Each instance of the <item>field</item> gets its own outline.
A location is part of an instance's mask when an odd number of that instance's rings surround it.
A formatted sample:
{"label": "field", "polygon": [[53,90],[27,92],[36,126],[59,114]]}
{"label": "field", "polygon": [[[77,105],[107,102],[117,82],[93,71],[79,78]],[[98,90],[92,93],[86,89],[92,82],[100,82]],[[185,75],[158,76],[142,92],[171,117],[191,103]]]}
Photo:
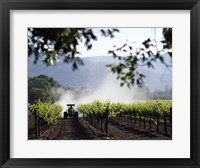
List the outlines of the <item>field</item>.
{"label": "field", "polygon": [[95,101],[93,103],[85,104],[81,104],[77,106],[77,110],[79,114],[79,118],[68,117],[67,119],[62,117],[62,107],[58,105],[38,102],[29,106],[30,113],[29,118],[29,139],[38,139],[61,140],[153,140],[157,140],[172,139],[172,100],[152,100],[150,101],[146,101],[128,104],[112,103],[108,101],[107,102]]}

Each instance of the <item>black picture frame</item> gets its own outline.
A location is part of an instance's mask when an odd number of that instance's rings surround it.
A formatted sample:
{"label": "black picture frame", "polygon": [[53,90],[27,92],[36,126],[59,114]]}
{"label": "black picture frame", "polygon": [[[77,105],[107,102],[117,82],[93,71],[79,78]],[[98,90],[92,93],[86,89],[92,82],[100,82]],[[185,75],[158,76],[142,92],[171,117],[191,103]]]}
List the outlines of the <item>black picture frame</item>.
{"label": "black picture frame", "polygon": [[[199,57],[200,51],[200,4],[199,0],[73,0],[30,0],[0,0],[0,90],[0,163],[1,167],[7,168],[24,167],[43,167],[72,167],[76,168],[81,167],[96,167],[100,168],[115,167],[138,167],[142,168],[151,167],[175,167],[195,168],[200,167],[200,102],[199,104],[200,92],[199,88],[200,80],[200,61]],[[187,159],[176,159],[172,158],[160,159],[157,158],[153,159],[116,159],[112,158],[108,159],[101,158],[89,159],[80,159],[75,158],[71,159],[52,159],[48,158],[44,159],[38,158],[31,159],[15,158],[10,158],[10,39],[10,10],[34,10],[58,10],[69,9],[67,10],[75,9],[80,10],[87,9],[98,10],[102,9],[107,10],[150,10],[190,10],[190,15],[191,23],[190,21],[191,30],[190,37],[191,41],[190,66],[190,102],[191,108],[190,112],[191,116],[191,142],[190,146],[191,152],[191,158]]]}

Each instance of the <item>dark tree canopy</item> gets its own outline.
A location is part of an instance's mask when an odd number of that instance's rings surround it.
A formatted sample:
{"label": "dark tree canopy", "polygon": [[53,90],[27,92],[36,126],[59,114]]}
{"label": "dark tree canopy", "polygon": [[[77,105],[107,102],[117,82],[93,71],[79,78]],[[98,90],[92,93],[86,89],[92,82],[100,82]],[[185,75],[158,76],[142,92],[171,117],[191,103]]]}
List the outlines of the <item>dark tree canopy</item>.
{"label": "dark tree canopy", "polygon": [[[81,53],[78,52],[77,47],[80,43],[84,43],[85,46],[89,51],[92,47],[92,42],[98,39],[96,33],[100,32],[102,36],[107,37],[114,37],[115,32],[119,32],[119,30],[114,28],[108,28],[110,29],[103,28],[99,29],[93,28],[28,28],[28,55],[30,56],[33,52],[35,56],[35,63],[37,63],[38,57],[41,55],[45,56],[43,60],[46,65],[51,65],[56,63],[62,57],[65,62],[73,65],[72,66],[73,70],[77,69],[79,65],[83,65],[82,59],[77,56]],[[172,28],[163,28],[163,40],[160,42],[163,44],[163,48],[160,50],[158,50],[156,41],[149,38],[144,41],[139,49],[135,52],[133,52],[133,46],[127,43],[120,47],[115,47],[115,49],[107,52],[113,56],[113,57],[119,60],[118,63],[114,64],[107,65],[111,70],[112,72],[117,74],[117,79],[121,80],[121,86],[127,85],[129,88],[133,85],[137,85],[142,86],[144,82],[145,75],[140,73],[138,70],[138,66],[146,66],[149,68],[154,68],[153,63],[154,61],[159,60],[167,67],[171,67],[171,64],[166,63],[164,59],[164,55],[167,54],[172,58]],[[122,57],[116,53],[119,51],[126,53],[127,57]]]}
{"label": "dark tree canopy", "polygon": [[[137,49],[137,51],[133,51],[133,47],[129,44],[127,43],[120,47],[115,47],[114,51],[113,49],[108,52],[113,55],[113,57],[119,60],[118,63],[107,65],[111,70],[112,72],[117,74],[117,79],[121,79],[121,86],[127,85],[129,88],[133,85],[143,86],[145,75],[140,73],[138,69],[138,67],[143,66],[145,66],[149,68],[154,68],[153,62],[157,61],[158,60],[167,67],[171,67],[172,65],[165,62],[164,57],[167,53],[172,59],[172,28],[163,28],[163,39],[161,42],[163,45],[162,49],[158,50],[157,46],[157,42],[156,40],[152,40],[149,38],[142,43],[141,48]],[[119,51],[125,53],[126,53],[127,57],[123,57],[117,54],[118,52]]]}
{"label": "dark tree canopy", "polygon": [[38,76],[32,77],[28,79],[28,103],[32,104],[33,103],[36,101],[40,100],[42,102],[47,102],[52,103],[58,100],[59,96],[60,96],[57,92],[57,90],[60,86],[60,84],[52,78],[49,77],[45,75],[40,75]]}
{"label": "dark tree canopy", "polygon": [[77,47],[80,43],[84,43],[85,46],[89,51],[92,47],[92,41],[97,41],[97,37],[93,31],[100,32],[102,36],[106,37],[110,37],[113,38],[115,32],[118,32],[118,29],[109,29],[79,28],[29,28],[28,31],[28,53],[29,57],[33,52],[35,56],[35,63],[36,63],[40,54],[45,55],[44,62],[47,65],[55,64],[61,55],[65,58],[63,60],[67,63],[71,63],[72,65],[73,70],[77,69],[79,64],[80,65],[84,65],[83,64],[82,60],[76,55],[80,54],[78,50],[77,51]]}

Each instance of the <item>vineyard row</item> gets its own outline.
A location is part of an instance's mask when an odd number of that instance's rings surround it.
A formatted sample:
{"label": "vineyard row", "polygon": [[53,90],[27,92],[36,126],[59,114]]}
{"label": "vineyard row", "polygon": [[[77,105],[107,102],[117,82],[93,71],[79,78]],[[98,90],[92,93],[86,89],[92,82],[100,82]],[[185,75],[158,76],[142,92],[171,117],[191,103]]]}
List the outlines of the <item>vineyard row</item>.
{"label": "vineyard row", "polygon": [[[143,127],[144,129],[148,129],[149,131],[156,130],[157,132],[164,132],[165,135],[169,135],[172,136],[172,101],[170,100],[157,100],[153,101],[148,101],[129,104],[122,104],[118,103],[116,104],[108,102],[110,101],[104,102],[96,101],[92,103],[79,105],[78,108],[79,112],[83,113],[84,118],[86,121],[88,123],[100,130],[105,131],[107,135],[108,133],[108,121],[115,120],[122,123],[140,127]],[[162,131],[161,130],[162,127]]]}

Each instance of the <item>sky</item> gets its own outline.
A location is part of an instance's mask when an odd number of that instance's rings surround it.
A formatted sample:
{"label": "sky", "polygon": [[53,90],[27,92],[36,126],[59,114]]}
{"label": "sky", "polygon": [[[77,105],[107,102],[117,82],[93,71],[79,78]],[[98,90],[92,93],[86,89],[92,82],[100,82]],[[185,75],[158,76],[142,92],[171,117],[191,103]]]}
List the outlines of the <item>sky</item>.
{"label": "sky", "polygon": [[[83,43],[78,46],[78,51],[80,51],[82,53],[78,56],[82,57],[93,56],[109,56],[108,51],[115,48],[113,48],[114,45],[120,47],[127,43],[134,47],[135,48],[141,47],[142,42],[143,42],[149,38],[152,39],[156,39],[158,48],[161,48],[162,46],[163,45],[159,42],[164,39],[163,38],[162,32],[162,28],[118,28],[120,32],[116,32],[114,38],[110,38],[108,37],[106,38],[101,36],[99,32],[97,36],[98,38],[98,40],[92,42],[93,46],[91,50],[87,50]],[[126,56],[124,55],[123,55],[121,56]]]}
{"label": "sky", "polygon": [[[154,39],[156,38],[158,49],[162,49],[162,43],[159,41],[163,40],[163,37],[162,32],[163,28],[118,28],[120,33],[116,32],[114,38],[106,37],[102,37],[101,34],[97,28],[93,29],[95,35],[97,35],[98,39],[97,41],[92,41],[93,46],[91,50],[87,50],[83,43],[77,46],[78,51],[82,54],[77,56],[84,57],[104,56],[111,56],[113,55],[109,55],[108,52],[109,50],[114,49],[113,46],[122,47],[125,43],[129,43],[133,48],[139,48],[141,47],[143,42],[149,38],[153,40]],[[31,57],[31,61],[28,63],[33,62],[34,57]],[[157,73],[162,73],[160,69],[158,70],[160,71],[156,72]],[[123,53],[117,55],[123,56],[122,54]],[[167,73],[165,69],[165,73],[164,71],[163,74]],[[99,60],[97,59],[93,59],[97,61]],[[42,70],[40,73],[44,73]],[[130,56],[128,55],[123,55],[126,56]],[[123,54],[125,53],[126,54],[124,51]],[[171,71],[168,72],[171,73]]]}

